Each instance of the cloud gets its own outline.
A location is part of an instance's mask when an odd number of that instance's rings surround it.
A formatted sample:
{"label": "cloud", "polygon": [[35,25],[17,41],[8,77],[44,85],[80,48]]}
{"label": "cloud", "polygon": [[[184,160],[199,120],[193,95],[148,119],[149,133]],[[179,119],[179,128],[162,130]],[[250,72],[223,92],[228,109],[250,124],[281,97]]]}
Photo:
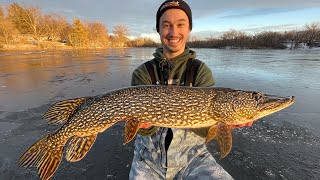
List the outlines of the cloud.
{"label": "cloud", "polygon": [[318,0],[310,0],[306,1],[296,0],[267,0],[269,1],[261,0],[237,0],[221,1],[203,0],[199,0],[195,1],[187,0],[187,1],[190,5],[192,9],[202,9],[206,11],[230,8],[247,8],[245,9],[256,8],[260,9],[263,8],[284,8],[288,9],[295,8],[310,8],[319,7],[320,5],[320,1]]}
{"label": "cloud", "polygon": [[256,9],[240,11],[237,11],[237,13],[231,13],[231,15],[227,15],[219,17],[219,18],[223,19],[224,18],[238,18],[249,17],[263,15],[275,14],[279,13],[283,13],[295,11],[298,9],[281,9],[283,8],[275,9],[268,9],[262,8],[264,9]]}
{"label": "cloud", "polygon": [[262,26],[256,27],[241,29],[241,31],[243,31],[255,33],[265,31],[288,31],[301,28],[303,27],[300,27],[296,24],[280,24],[282,25],[278,25]]}
{"label": "cloud", "polygon": [[[266,0],[268,1],[262,0],[235,0],[221,1],[203,0],[199,0],[195,1],[187,0],[193,10],[193,14],[195,18],[199,18],[209,16],[222,14],[227,11],[231,10],[235,10],[252,9],[252,16],[255,10],[255,13],[259,13],[258,11],[262,10],[283,11],[294,11],[298,9],[312,8],[316,8],[320,7],[320,0],[309,0],[305,1],[297,0]],[[268,11],[264,11],[265,13]]]}

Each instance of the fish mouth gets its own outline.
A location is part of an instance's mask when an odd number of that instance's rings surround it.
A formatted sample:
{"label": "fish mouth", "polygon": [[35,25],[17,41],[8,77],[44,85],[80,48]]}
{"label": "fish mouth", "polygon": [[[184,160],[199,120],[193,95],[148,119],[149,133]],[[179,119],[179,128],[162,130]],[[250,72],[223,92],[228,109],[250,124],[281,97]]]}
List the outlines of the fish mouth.
{"label": "fish mouth", "polygon": [[263,95],[258,101],[259,110],[261,111],[265,111],[268,114],[281,110],[291,105],[295,102],[296,98],[294,96],[284,97],[280,97],[272,95]]}

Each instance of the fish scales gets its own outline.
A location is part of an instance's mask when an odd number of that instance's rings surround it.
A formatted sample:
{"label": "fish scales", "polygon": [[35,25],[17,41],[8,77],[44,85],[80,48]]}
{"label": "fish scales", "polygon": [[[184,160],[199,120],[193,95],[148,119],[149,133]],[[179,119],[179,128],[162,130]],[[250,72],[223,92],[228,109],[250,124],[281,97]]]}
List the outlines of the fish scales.
{"label": "fish scales", "polygon": [[[204,127],[204,122],[209,120],[210,118],[206,111],[208,108],[209,96],[205,89],[199,89],[192,91],[187,89],[156,86],[150,87],[135,87],[118,91],[108,94],[101,98],[106,104],[111,104],[118,107],[119,111],[115,112],[116,117],[117,116],[123,115],[122,118],[133,118],[137,119],[142,123],[150,123],[156,126],[166,125],[172,127],[180,127],[189,128],[184,124],[180,125],[176,122],[181,122],[188,119],[193,120],[193,125],[200,127]],[[193,127],[191,123],[189,127]],[[199,112],[203,112],[200,115]],[[182,117],[180,119],[176,117]]]}
{"label": "fish scales", "polygon": [[[101,96],[96,96],[88,100],[75,112],[73,117],[62,127],[61,131],[67,136],[88,134],[88,132],[101,132],[105,130],[105,124],[112,124],[125,119],[136,119],[143,123],[149,123],[157,126],[161,126],[181,128],[193,128],[206,127],[214,122],[209,120],[212,119],[208,113],[209,94],[207,88],[198,88],[191,91],[187,88],[181,88],[154,86],[144,86],[142,87],[136,87],[114,91]],[[187,102],[179,103],[182,99],[188,100]],[[192,120],[192,123],[187,123],[187,120]],[[140,104],[143,101],[148,102]]]}

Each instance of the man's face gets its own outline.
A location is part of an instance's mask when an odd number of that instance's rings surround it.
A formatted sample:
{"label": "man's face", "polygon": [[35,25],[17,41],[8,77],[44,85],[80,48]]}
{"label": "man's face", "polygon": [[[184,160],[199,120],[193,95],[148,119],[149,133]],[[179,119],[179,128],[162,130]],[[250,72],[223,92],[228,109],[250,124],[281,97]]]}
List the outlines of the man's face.
{"label": "man's face", "polygon": [[164,47],[163,50],[164,56],[165,54],[167,58],[172,58],[177,56],[184,52],[186,41],[188,40],[190,32],[189,26],[189,22],[188,17],[185,12],[179,9],[170,9],[166,11],[165,11],[160,18],[159,27],[159,33],[161,41]]}

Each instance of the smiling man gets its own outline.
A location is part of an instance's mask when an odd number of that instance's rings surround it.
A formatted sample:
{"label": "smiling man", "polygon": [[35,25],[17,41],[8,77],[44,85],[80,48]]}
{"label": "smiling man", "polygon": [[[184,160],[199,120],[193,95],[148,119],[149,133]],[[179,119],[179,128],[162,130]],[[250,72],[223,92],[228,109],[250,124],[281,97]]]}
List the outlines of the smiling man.
{"label": "smiling man", "polygon": [[[208,129],[175,129],[151,126],[144,123],[140,128],[135,143],[134,157],[129,177],[131,179],[229,179],[233,179],[215,160],[208,151],[205,143],[205,139]],[[153,59],[141,65],[133,72],[132,79],[132,85],[148,85],[152,84],[165,85],[200,86],[214,86],[214,81],[211,70],[202,62],[196,59],[196,53],[187,47],[186,44],[192,29],[192,13],[188,4],[181,0],[167,0],[160,5],[156,15],[156,27],[161,39],[162,46],[156,49]],[[165,114],[161,114],[161,108],[167,107],[159,107],[159,114],[165,116]]]}

